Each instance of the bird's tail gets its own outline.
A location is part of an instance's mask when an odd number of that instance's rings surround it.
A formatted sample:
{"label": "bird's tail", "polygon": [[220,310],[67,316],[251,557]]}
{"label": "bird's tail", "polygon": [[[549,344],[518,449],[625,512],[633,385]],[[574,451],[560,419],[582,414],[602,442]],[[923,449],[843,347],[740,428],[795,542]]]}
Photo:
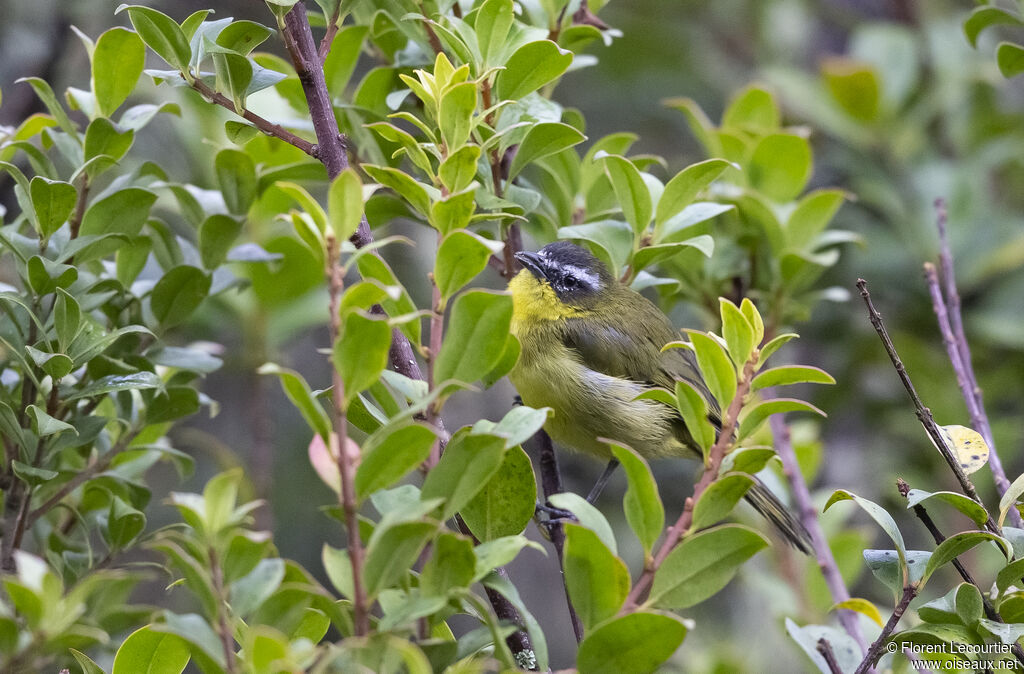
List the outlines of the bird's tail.
{"label": "bird's tail", "polygon": [[778,498],[766,485],[755,478],[755,482],[745,496],[748,503],[771,523],[788,543],[805,554],[812,554],[812,543],[810,535],[806,528],[794,512],[781,502]]}

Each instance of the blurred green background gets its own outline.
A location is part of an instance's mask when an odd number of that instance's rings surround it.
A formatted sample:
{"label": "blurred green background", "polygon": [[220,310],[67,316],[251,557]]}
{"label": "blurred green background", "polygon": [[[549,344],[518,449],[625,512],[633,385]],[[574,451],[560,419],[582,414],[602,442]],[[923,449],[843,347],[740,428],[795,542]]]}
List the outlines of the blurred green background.
{"label": "blurred green background", "polygon": [[[776,91],[788,125],[807,125],[815,152],[813,186],[838,186],[851,193],[833,226],[858,233],[861,244],[848,246],[822,286],[833,288],[805,321],[789,327],[803,335],[789,357],[832,372],[839,385],[808,394],[830,417],[822,422],[796,424],[796,437],[807,468],[817,470],[811,487],[822,500],[838,486],[878,500],[894,512],[904,509],[893,484],[897,476],[931,491],[954,484],[927,441],[870,324],[853,284],[858,277],[866,278],[916,386],[940,424],[969,423],[935,324],[920,266],[937,255],[934,200],[945,197],[966,325],[997,445],[1011,480],[1024,469],[1024,85],[1002,79],[992,58],[998,31],[987,33],[974,51],[963,36],[961,22],[973,4],[968,0],[612,0],[600,17],[623,34],[606,47],[590,48],[598,63],[565,76],[554,98],[586,115],[590,139],[621,130],[640,134],[635,151],[661,155],[673,172],[704,157],[680,114],[662,104],[669,97],[690,96],[716,121],[733,93],[752,81]],[[172,433],[177,446],[197,456],[199,468],[184,485],[166,468],[165,489],[198,490],[210,475],[235,462],[246,466],[256,493],[268,500],[260,521],[273,529],[279,550],[322,576],[319,559],[322,542],[342,543],[340,528],[317,509],[333,500],[306,460],[309,433],[274,381],[255,375],[255,367],[271,359],[302,371],[315,387],[327,385],[327,373],[317,349],[327,344],[325,300],[316,268],[299,264],[252,272],[254,288],[207,302],[200,319],[177,334],[224,345],[225,368],[210,376],[202,389],[221,404],[216,418],[193,418]],[[809,665],[785,635],[782,616],[820,621],[830,604],[819,581],[800,589],[807,562],[778,547],[747,566],[726,592],[689,613],[698,623],[674,662],[679,671],[798,671]],[[122,21],[109,0],[4,2],[0,34],[0,124],[10,125],[41,108],[28,86],[13,83],[20,76],[44,76],[59,91],[88,80],[88,60],[70,25],[93,36]],[[143,96],[182,102],[183,117],[159,119],[141,139],[136,156],[158,156],[169,173],[199,185],[212,185],[212,148],[203,138],[221,133],[223,114],[180,90],[143,85]],[[527,550],[511,568],[512,578],[547,630],[555,667],[568,666],[574,649],[554,557]],[[833,541],[856,596],[870,597],[886,612],[891,597],[865,570],[859,553],[878,533],[860,517],[840,508],[824,517],[827,531],[844,531]],[[880,96],[861,119],[835,102],[821,74],[839,63],[860,63],[874,68],[881,84]],[[504,383],[445,411],[449,429],[482,416],[500,418],[515,393]],[[263,5],[247,0],[189,1],[150,3],[180,19],[197,8],[214,6],[218,15],[272,22]],[[689,462],[663,462],[654,466],[666,504],[679,510],[697,466]],[[421,306],[427,306],[423,280],[431,246],[401,250],[392,263]],[[561,454],[567,488],[586,493],[602,466],[565,453]],[[598,504],[629,541],[620,506],[625,480],[620,473]],[[931,545],[915,521],[898,517],[911,548]],[[297,245],[275,235],[269,220],[259,224],[268,251]],[[373,224],[421,240],[424,232],[399,221]],[[311,289],[301,302],[276,302],[283,287]],[[997,501],[986,469],[975,480],[987,504]],[[9,181],[0,186],[0,203],[12,206]],[[634,545],[623,552],[634,569],[641,563]],[[488,270],[480,282],[500,288],[500,279]],[[773,654],[772,663],[754,661],[757,652]]]}

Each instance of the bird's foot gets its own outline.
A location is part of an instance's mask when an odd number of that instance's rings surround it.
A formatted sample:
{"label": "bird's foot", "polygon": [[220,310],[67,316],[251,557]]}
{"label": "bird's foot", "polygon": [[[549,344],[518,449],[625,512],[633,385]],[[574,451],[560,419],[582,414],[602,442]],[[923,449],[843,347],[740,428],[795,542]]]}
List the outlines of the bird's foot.
{"label": "bird's foot", "polygon": [[[549,505],[549,504],[537,502],[535,508],[535,513],[534,517],[539,525],[545,527],[549,532],[552,527],[561,525],[567,523],[578,522],[578,519],[571,511]],[[547,516],[543,519],[541,515]]]}

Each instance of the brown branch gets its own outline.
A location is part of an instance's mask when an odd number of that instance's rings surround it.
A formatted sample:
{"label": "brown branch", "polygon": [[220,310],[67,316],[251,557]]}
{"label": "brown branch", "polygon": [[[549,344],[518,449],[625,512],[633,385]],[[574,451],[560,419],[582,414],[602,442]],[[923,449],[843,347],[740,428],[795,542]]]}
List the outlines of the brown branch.
{"label": "brown branch", "polygon": [[[440,54],[444,53],[443,45],[441,43],[428,17],[423,23],[427,35],[428,41],[435,54]],[[419,4],[421,12],[425,12],[422,1]]]}
{"label": "brown branch", "polygon": [[[911,381],[907,372],[883,323],[881,315],[874,306],[867,288],[867,281],[859,278],[856,284],[867,307],[870,321],[878,334],[889,357],[915,408],[917,417],[927,433],[954,474],[964,494],[984,507],[973,485],[944,439],[929,409],[925,407]],[[985,526],[990,532],[1002,535],[998,526],[989,515]]]}
{"label": "brown branch", "polygon": [[843,674],[831,645],[828,640],[823,637],[818,640],[816,647],[818,651],[824,659],[832,674]]}
{"label": "brown branch", "polygon": [[[1010,486],[995,446],[989,421],[984,408],[981,389],[974,373],[969,345],[963,327],[960,296],[957,288],[952,255],[947,233],[947,213],[945,203],[941,198],[935,203],[940,244],[939,271],[938,275],[933,265],[926,264],[925,269],[933,304],[949,357],[971,419],[971,426],[982,435],[989,447],[989,463],[998,492],[1001,497]],[[1011,521],[1015,527],[1024,527],[1024,521],[1016,510],[1010,512]]]}
{"label": "brown branch", "polygon": [[[339,503],[344,513],[348,539],[347,551],[350,559],[352,570],[354,628],[356,636],[366,636],[370,630],[368,599],[362,579],[364,552],[359,528],[358,509],[354,481],[354,457],[349,453],[344,383],[335,364],[331,367],[333,390],[332,420],[336,445],[336,460],[340,477]],[[339,308],[344,285],[338,243],[332,234],[327,234],[327,271],[329,289],[330,337],[332,347],[340,337],[341,331]]]}
{"label": "brown branch", "polygon": [[[327,88],[323,69],[308,20],[304,4],[298,1],[287,14],[284,20],[283,38],[304,93],[318,142],[316,156],[325,166],[328,176],[332,180],[349,167],[344,138],[339,130],[331,98]],[[359,248],[373,241],[366,218],[363,214],[360,224],[350,240]]]}
{"label": "brown branch", "polygon": [[341,0],[339,0],[338,5],[332,15],[328,20],[326,32],[320,43],[318,50],[318,57],[321,63],[325,61],[329,53],[340,27],[339,20],[342,4]]}
{"label": "brown branch", "polygon": [[[989,600],[987,591],[980,586],[963,564],[958,557],[954,557],[952,563],[963,580],[968,583],[975,586],[979,591],[983,602],[983,608],[987,618],[996,622],[1005,623],[1005,621]],[[922,505],[917,504],[911,507],[914,513],[933,537],[934,542],[939,545],[946,539]],[[897,489],[904,498],[908,497],[910,486],[901,478],[897,478]],[[1019,644],[1015,643],[1010,647],[1018,661],[1024,664],[1024,651]]]}
{"label": "brown branch", "polygon": [[[776,453],[783,464],[783,472],[792,492],[799,518],[809,534],[817,565],[821,571],[834,603],[839,604],[851,598],[820,524],[807,483],[803,479],[792,443],[789,429],[782,414],[770,417],[769,421]],[[860,627],[856,612],[846,609],[842,609],[837,612],[838,620],[845,630],[861,648],[862,653],[866,653],[867,645]]]}
{"label": "brown branch", "polygon": [[733,445],[733,437],[745,399],[750,390],[760,352],[756,348],[748,361],[744,364],[734,397],[725,413],[721,430],[716,441],[709,451],[708,464],[695,487],[692,496],[686,499],[683,511],[674,525],[668,529],[665,539],[652,560],[645,568],[627,597],[623,610],[627,612],[633,610],[646,597],[656,572],[692,524],[694,507],[708,487],[718,478],[720,466],[728,450]]}
{"label": "brown branch", "polygon": [[856,669],[855,674],[865,674],[877,661],[881,655],[884,647],[899,621],[918,591],[918,583],[911,583],[904,588],[903,595],[886,624],[877,638],[871,645],[866,656]]}
{"label": "brown branch", "polygon": [[197,77],[189,84],[193,89],[212,102],[233,112],[250,122],[263,133],[277,138],[296,147],[312,157],[318,158],[318,146],[285,129],[280,125],[272,122],[244,108],[240,113],[236,108],[233,101],[210,87],[203,82]]}
{"label": "brown branch", "polygon": [[[441,306],[441,297],[439,289],[432,273],[429,274],[432,291],[432,313],[430,319],[430,338],[427,361],[428,371],[427,381],[429,390],[434,390],[438,383],[435,377],[435,371],[436,361],[442,347],[444,323],[444,312]],[[425,466],[428,471],[437,465],[440,459],[442,448],[439,437],[433,444]],[[436,403],[431,403],[426,411],[427,424],[436,425],[439,416]]]}
{"label": "brown branch", "polygon": [[[557,458],[551,439],[545,431],[541,430],[534,435],[530,442],[536,447],[539,458],[539,468],[541,476],[542,488],[546,501],[553,495],[564,491],[559,470]],[[569,614],[577,644],[583,640],[583,627],[569,595],[564,572],[564,556],[565,534],[563,525],[559,522],[553,522],[549,528],[549,533],[551,542],[556,551]]]}

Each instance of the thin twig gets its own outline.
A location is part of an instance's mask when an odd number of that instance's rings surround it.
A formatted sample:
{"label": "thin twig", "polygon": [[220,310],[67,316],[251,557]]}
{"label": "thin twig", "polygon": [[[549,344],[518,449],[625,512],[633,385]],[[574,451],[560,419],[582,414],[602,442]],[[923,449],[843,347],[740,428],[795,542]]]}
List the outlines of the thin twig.
{"label": "thin twig", "polygon": [[236,109],[233,101],[210,87],[198,78],[194,78],[190,85],[195,90],[212,102],[237,114],[253,124],[257,129],[266,134],[277,138],[296,147],[312,157],[318,158],[317,145],[312,143],[285,129],[281,125],[273,123],[245,108],[240,112]]}
{"label": "thin twig", "polygon": [[[982,599],[984,611],[988,619],[1001,623],[1006,623],[989,600],[987,591],[980,586],[957,556],[951,562],[964,581],[978,588]],[[920,503],[911,507],[914,513],[933,537],[934,542],[938,545],[947,539],[938,528],[924,507]],[[897,489],[904,498],[908,497],[910,486],[901,478],[897,478]],[[1024,651],[1019,644],[1013,643],[1011,650],[1018,661],[1024,664]]]}
{"label": "thin twig", "polygon": [[[939,261],[939,275],[935,274],[934,267],[929,271],[926,264],[926,272],[935,310],[953,368],[970,416],[972,427],[980,433],[988,445],[990,450],[988,463],[992,471],[998,493],[1001,497],[1010,486],[995,446],[989,421],[984,408],[982,393],[973,368],[969,345],[965,335],[961,312],[961,302],[956,283],[953,259],[947,233],[947,213],[944,200],[938,199],[935,203],[940,246]],[[1024,526],[1021,515],[1012,509],[1009,516],[1014,526],[1020,527]],[[940,281],[945,297],[939,291]],[[943,315],[947,315],[947,320],[943,321]]]}
{"label": "thin twig", "polygon": [[[553,495],[564,491],[559,470],[557,458],[551,439],[545,431],[541,430],[536,433],[531,440],[539,456],[539,471],[541,475],[542,488],[546,501]],[[561,522],[553,522],[549,528],[550,541],[555,549],[559,564],[559,569],[566,598],[569,615],[577,643],[581,642],[584,634],[582,624],[569,595],[564,572],[564,558],[565,535],[564,528]]]}
{"label": "thin twig", "polygon": [[77,190],[75,207],[71,216],[68,221],[70,229],[70,238],[74,239],[78,237],[81,224],[85,213],[90,186],[90,183],[87,172],[83,172],[80,179],[80,183]]}
{"label": "thin twig", "polygon": [[879,635],[869,648],[868,653],[856,670],[854,674],[865,674],[877,661],[882,654],[883,648],[911,602],[916,596],[919,589],[917,583],[911,583],[904,588],[902,597]]}
{"label": "thin twig", "polygon": [[831,645],[829,641],[823,637],[817,641],[817,649],[824,659],[832,674],[843,674]]}
{"label": "thin twig", "polygon": [[[973,485],[944,439],[929,409],[925,407],[912,383],[906,370],[884,325],[880,314],[874,306],[865,279],[858,279],[856,284],[867,307],[870,321],[878,334],[889,357],[915,408],[918,419],[956,477],[964,494],[984,507]],[[986,529],[1000,536],[1000,529],[989,515],[986,522]]]}
{"label": "thin twig", "polygon": [[50,497],[46,502],[29,512],[26,522],[26,527],[31,528],[37,520],[48,512],[81,485],[107,469],[115,458],[124,451],[129,448],[130,444],[138,434],[138,430],[124,432],[113,447],[96,460],[77,473]]}
{"label": "thin twig", "polygon": [[[430,338],[427,362],[428,372],[428,390],[434,390],[438,383],[435,377],[436,361],[442,347],[444,327],[444,313],[441,304],[441,293],[432,273],[429,275],[432,289],[432,302],[430,322]],[[439,462],[442,450],[439,437],[434,442],[426,463],[426,469],[430,470]],[[428,424],[435,425],[438,418],[438,412],[435,404],[431,404],[426,411],[426,420]]]}
{"label": "thin twig", "polygon": [[[440,54],[444,52],[443,47],[439,39],[437,34],[434,29],[428,16],[423,23],[427,35],[428,41],[435,54]],[[421,12],[426,13],[421,0],[419,4]]]}
{"label": "thin twig", "polygon": [[210,573],[218,601],[217,614],[217,632],[220,639],[225,661],[225,671],[229,674],[234,674],[236,670],[236,658],[234,637],[229,621],[229,608],[228,597],[225,591],[223,574],[216,550],[211,547],[208,554],[210,565]]}
{"label": "thin twig", "polygon": [[[807,484],[803,478],[791,440],[790,432],[782,414],[770,416],[769,421],[774,443],[775,450],[783,465],[783,473],[791,489],[800,520],[809,534],[816,561],[835,604],[841,603],[851,598],[820,524]],[[856,612],[846,609],[842,609],[837,612],[838,620],[844,629],[860,647],[862,653],[866,653],[867,645],[859,624]]]}
{"label": "thin twig", "polygon": [[[359,528],[358,509],[354,486],[355,458],[349,453],[344,383],[335,365],[332,370],[332,405],[334,436],[336,440],[336,460],[340,477],[339,504],[344,512],[348,539],[347,550],[352,567],[353,611],[354,627],[356,636],[366,636],[370,630],[368,599],[362,579],[364,552]],[[344,287],[338,243],[332,234],[328,234],[327,245],[327,270],[329,293],[329,328],[332,347],[340,337],[341,329],[339,310],[341,297]]]}
{"label": "thin twig", "polygon": [[692,524],[694,506],[709,486],[718,478],[720,466],[728,450],[733,445],[733,436],[744,401],[750,390],[760,352],[755,348],[749,360],[744,364],[734,397],[726,411],[718,438],[709,451],[708,464],[695,487],[692,496],[686,499],[683,511],[674,525],[668,529],[665,539],[649,564],[645,565],[644,570],[634,585],[625,602],[624,611],[632,611],[646,596],[652,583],[655,573]]}
{"label": "thin twig", "polygon": [[322,64],[325,61],[329,53],[340,27],[339,19],[342,5],[340,0],[328,22],[326,32],[320,43],[318,50],[318,57]]}

